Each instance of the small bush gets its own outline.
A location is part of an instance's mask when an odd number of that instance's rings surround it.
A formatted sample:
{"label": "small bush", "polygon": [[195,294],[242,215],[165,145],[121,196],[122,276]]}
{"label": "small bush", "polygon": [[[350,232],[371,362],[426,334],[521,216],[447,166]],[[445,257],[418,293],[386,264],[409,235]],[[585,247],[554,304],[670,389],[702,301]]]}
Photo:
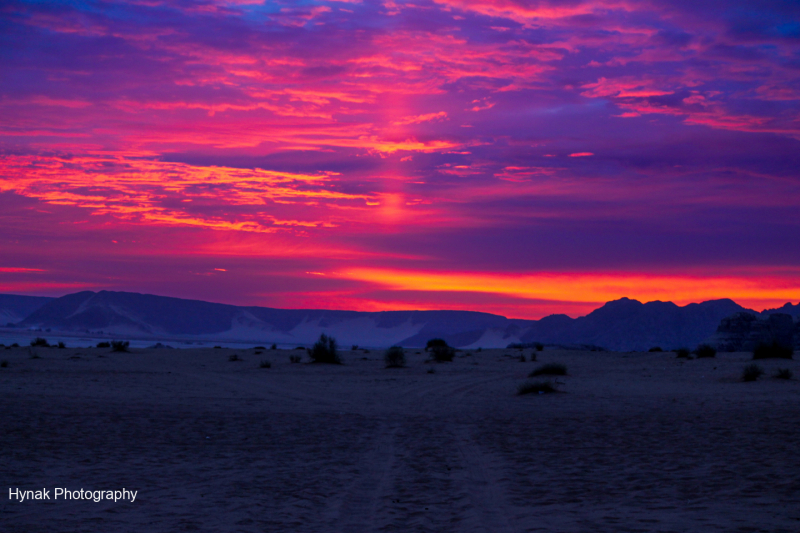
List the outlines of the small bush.
{"label": "small bush", "polygon": [[257,350],[264,350],[267,349],[263,346],[256,346],[252,349]]}
{"label": "small bush", "polygon": [[425,352],[433,348],[440,347],[448,347],[447,342],[443,339],[439,338],[435,338],[427,341]]}
{"label": "small bush", "polygon": [[677,358],[688,359],[690,358],[690,350],[687,348],[679,348],[673,351],[675,352]]}
{"label": "small bush", "polygon": [[536,342],[532,344],[534,345],[533,346],[536,351],[539,352],[543,351],[544,346],[542,343]]}
{"label": "small bush", "polygon": [[219,346],[215,346],[212,348],[217,349],[221,349],[222,347],[218,345]]}
{"label": "small bush", "polygon": [[64,349],[66,348],[66,344],[62,341],[59,341],[57,345],[58,348],[60,349]]}
{"label": "small bush", "polygon": [[298,355],[290,355],[289,359],[290,361],[290,363],[295,364],[300,363],[302,359],[302,357]]}
{"label": "small bush", "polygon": [[696,348],[694,352],[697,358],[713,358],[717,355],[717,350],[713,347],[707,344],[701,344]]}
{"label": "small bush", "polygon": [[272,350],[277,350],[277,344],[273,343],[270,348]]}
{"label": "small bush", "polygon": [[517,395],[536,393],[540,394],[557,392],[553,384],[547,381],[540,381],[536,382],[530,381],[526,381],[518,386]]}
{"label": "small bush", "polygon": [[354,343],[351,347],[351,351],[355,351],[359,349],[359,345],[355,344]]}
{"label": "small bush", "polygon": [[754,348],[753,357],[754,360],[775,358],[784,359],[792,359],[793,355],[793,348],[789,346],[784,346],[776,341],[770,344],[762,343]]}
{"label": "small bush", "polygon": [[96,346],[98,348],[109,348],[111,347],[111,343],[110,342],[102,341],[103,342],[99,342]]}
{"label": "small bush", "polygon": [[322,333],[319,339],[308,352],[310,357],[314,363],[337,364],[341,364],[341,360],[338,354],[337,347],[337,343],[335,339]]}
{"label": "small bush", "polygon": [[19,344],[15,342],[16,343],[14,343],[9,347],[14,348],[18,348],[19,346]]}
{"label": "small bush", "polygon": [[384,357],[386,368],[400,368],[405,367],[406,364],[405,353],[403,348],[399,346],[392,346],[385,352]]}
{"label": "small bush", "polygon": [[231,362],[235,362],[242,361],[241,356],[240,358],[238,354],[233,354],[228,357],[228,361]]}
{"label": "small bush", "polygon": [[452,347],[446,345],[444,346],[434,346],[431,350],[432,356],[435,361],[440,362],[452,362],[455,356],[455,349]]}
{"label": "small bush", "polygon": [[477,352],[482,352],[482,347],[478,347],[476,351]]}
{"label": "small bush", "polygon": [[760,376],[764,374],[764,370],[759,366],[755,364],[751,364],[744,367],[742,374],[742,381],[748,382],[752,381],[756,381]]}
{"label": "small bush", "polygon": [[783,379],[788,380],[792,379],[793,374],[790,369],[786,368],[783,369],[779,368],[776,373],[775,377],[779,379]]}
{"label": "small bush", "polygon": [[129,345],[130,345],[129,341],[111,341],[110,346],[112,352],[128,352]]}
{"label": "small bush", "polygon": [[38,337],[36,338],[30,342],[30,346],[35,347],[48,347],[50,346],[46,339],[44,338]]}
{"label": "small bush", "polygon": [[557,363],[549,363],[535,369],[530,373],[528,377],[535,377],[541,375],[567,375],[567,369],[565,365]]}
{"label": "small bush", "polygon": [[4,360],[2,361],[0,361],[0,368],[7,368],[9,365],[8,361]]}
{"label": "small bush", "polygon": [[525,353],[521,354],[520,353],[519,361],[522,362],[526,362],[526,358],[524,354]]}
{"label": "small bush", "polygon": [[434,374],[436,371],[434,367],[429,367],[427,371],[428,374]]}
{"label": "small bush", "polygon": [[259,365],[259,368],[263,368],[261,369],[267,368],[267,369],[272,367],[271,362],[267,360],[262,360]]}
{"label": "small bush", "polygon": [[649,349],[648,352],[663,352],[663,349],[660,347],[656,346]]}

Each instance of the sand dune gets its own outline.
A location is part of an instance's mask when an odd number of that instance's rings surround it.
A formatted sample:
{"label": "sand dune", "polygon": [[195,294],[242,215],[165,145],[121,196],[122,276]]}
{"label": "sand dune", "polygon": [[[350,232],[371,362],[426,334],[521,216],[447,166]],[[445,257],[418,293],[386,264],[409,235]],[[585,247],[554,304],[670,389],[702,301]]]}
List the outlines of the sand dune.
{"label": "sand dune", "polygon": [[[800,382],[772,379],[776,367],[789,367],[800,376],[800,365],[793,361],[763,361],[768,376],[749,384],[737,380],[749,354],[721,354],[715,359],[680,361],[671,354],[634,354],[544,351],[538,362],[562,362],[569,368],[557,394],[515,396],[515,388],[538,363],[519,362],[514,351],[460,352],[454,363],[426,364],[424,353],[409,352],[409,368],[384,370],[380,352],[344,352],[345,366],[289,364],[290,350],[136,350],[116,354],[102,349],[37,349],[32,360],[28,348],[1,350],[0,386],[5,400],[0,414],[1,476],[5,487],[110,490],[126,488],[140,491],[135,502],[50,501],[18,503],[3,496],[0,511],[3,532],[106,531],[444,532],[603,531],[799,531],[800,522]],[[257,368],[264,359],[272,361],[272,369]],[[243,361],[228,361],[235,351]]]}

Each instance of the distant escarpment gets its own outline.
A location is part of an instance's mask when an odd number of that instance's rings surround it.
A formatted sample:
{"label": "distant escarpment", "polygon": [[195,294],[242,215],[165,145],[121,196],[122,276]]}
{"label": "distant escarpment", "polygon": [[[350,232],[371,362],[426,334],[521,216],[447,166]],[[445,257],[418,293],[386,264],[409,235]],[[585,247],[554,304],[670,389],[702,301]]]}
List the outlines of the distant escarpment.
{"label": "distant escarpment", "polygon": [[[527,343],[580,347],[600,347],[617,351],[641,351],[657,346],[667,349],[684,346],[693,347],[714,333],[721,320],[741,311],[757,314],[727,299],[679,306],[671,302],[641,302],[626,298],[608,302],[584,317],[574,318],[564,315],[553,315],[537,320],[512,319],[486,313],[450,310],[365,312],[311,309],[280,309],[251,306],[246,307],[136,293],[103,291],[97,292],[85,291],[50,300],[26,302],[28,315],[14,323],[19,329],[71,332],[86,335],[162,340],[176,339],[206,342],[234,341],[291,345],[310,345],[323,333],[335,337],[342,345],[423,347],[430,338],[443,338],[449,345],[461,348],[501,348],[512,344]],[[22,315],[23,308],[15,309],[16,316]]]}
{"label": "distant escarpment", "polygon": [[800,319],[789,314],[772,312],[771,310],[763,312],[761,316],[748,312],[738,312],[722,320],[715,333],[708,341],[720,351],[751,351],[760,344],[771,344],[776,343],[787,347],[792,346],[796,349],[800,349]]}

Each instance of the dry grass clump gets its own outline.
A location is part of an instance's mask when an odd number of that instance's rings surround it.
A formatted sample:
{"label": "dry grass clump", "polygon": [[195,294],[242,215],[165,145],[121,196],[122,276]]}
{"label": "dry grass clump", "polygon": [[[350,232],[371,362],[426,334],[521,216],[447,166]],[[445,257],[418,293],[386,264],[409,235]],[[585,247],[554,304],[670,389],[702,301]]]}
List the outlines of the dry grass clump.
{"label": "dry grass clump", "polygon": [[793,374],[790,369],[786,368],[778,368],[775,377],[779,379],[783,379],[788,380],[792,379]]}
{"label": "dry grass clump", "polygon": [[399,346],[392,346],[385,352],[384,357],[384,361],[387,368],[401,368],[406,366],[405,352],[403,348]]}
{"label": "dry grass clump", "polygon": [[783,345],[776,341],[770,344],[762,343],[755,347],[753,354],[753,360],[774,358],[785,359],[792,359],[793,355],[793,347]]}
{"label": "dry grass clump", "polygon": [[337,364],[341,364],[341,360],[338,354],[338,346],[335,338],[328,336],[322,333],[319,339],[308,352],[310,357],[314,363]]}
{"label": "dry grass clump", "polygon": [[431,349],[432,357],[435,361],[440,362],[452,362],[455,356],[455,348],[448,346],[436,346]]}
{"label": "dry grass clump", "polygon": [[535,377],[541,375],[567,375],[567,368],[565,365],[558,363],[549,363],[539,367],[535,369],[530,373],[528,377]]}
{"label": "dry grass clump", "polygon": [[742,374],[742,381],[748,382],[755,381],[764,374],[764,370],[759,366],[755,364],[751,364],[744,367]]}
{"label": "dry grass clump", "polygon": [[111,343],[106,341],[101,341],[95,346],[98,348],[109,348],[111,347]]}
{"label": "dry grass clump", "polygon": [[9,366],[9,362],[5,360],[1,361],[0,362],[0,368],[6,368]]}
{"label": "dry grass clump", "polygon": [[295,364],[300,363],[302,359],[302,357],[298,355],[290,355],[289,357],[290,363]]}
{"label": "dry grass clump", "polygon": [[129,341],[111,341],[110,346],[112,352],[128,352],[129,345],[130,345]]}
{"label": "dry grass clump", "polygon": [[526,381],[518,386],[517,391],[517,395],[520,395],[536,393],[541,394],[557,392],[557,390],[551,382],[547,381]]}
{"label": "dry grass clump", "polygon": [[648,352],[663,352],[663,350],[661,347],[657,346],[649,349]]}
{"label": "dry grass clump", "polygon": [[259,365],[259,368],[265,369],[271,368],[272,365],[270,361],[266,360],[262,360]]}
{"label": "dry grass clump", "polygon": [[706,344],[701,344],[696,348],[694,352],[697,358],[714,358],[717,353],[716,349],[710,345]]}
{"label": "dry grass clump", "polygon": [[676,357],[679,358],[685,359],[689,359],[691,353],[689,349],[687,348],[679,348],[674,350],[674,353],[676,353]]}
{"label": "dry grass clump", "polygon": [[228,361],[231,362],[235,362],[242,361],[242,358],[237,354],[233,354],[228,357]]}
{"label": "dry grass clump", "polygon": [[37,337],[30,342],[30,346],[35,347],[48,347],[50,346],[46,339],[41,337]]}

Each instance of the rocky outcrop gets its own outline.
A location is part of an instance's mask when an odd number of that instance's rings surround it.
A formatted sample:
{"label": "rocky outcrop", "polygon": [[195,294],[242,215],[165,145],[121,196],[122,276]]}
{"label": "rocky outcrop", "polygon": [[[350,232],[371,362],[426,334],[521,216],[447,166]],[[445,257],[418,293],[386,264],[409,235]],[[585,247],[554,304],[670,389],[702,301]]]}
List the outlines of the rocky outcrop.
{"label": "rocky outcrop", "polygon": [[800,322],[789,314],[779,313],[771,314],[761,317],[753,313],[743,312],[738,312],[722,320],[715,334],[707,342],[721,351],[752,351],[757,345],[762,343],[771,344],[776,342],[785,346],[792,346],[796,349],[800,348]]}

